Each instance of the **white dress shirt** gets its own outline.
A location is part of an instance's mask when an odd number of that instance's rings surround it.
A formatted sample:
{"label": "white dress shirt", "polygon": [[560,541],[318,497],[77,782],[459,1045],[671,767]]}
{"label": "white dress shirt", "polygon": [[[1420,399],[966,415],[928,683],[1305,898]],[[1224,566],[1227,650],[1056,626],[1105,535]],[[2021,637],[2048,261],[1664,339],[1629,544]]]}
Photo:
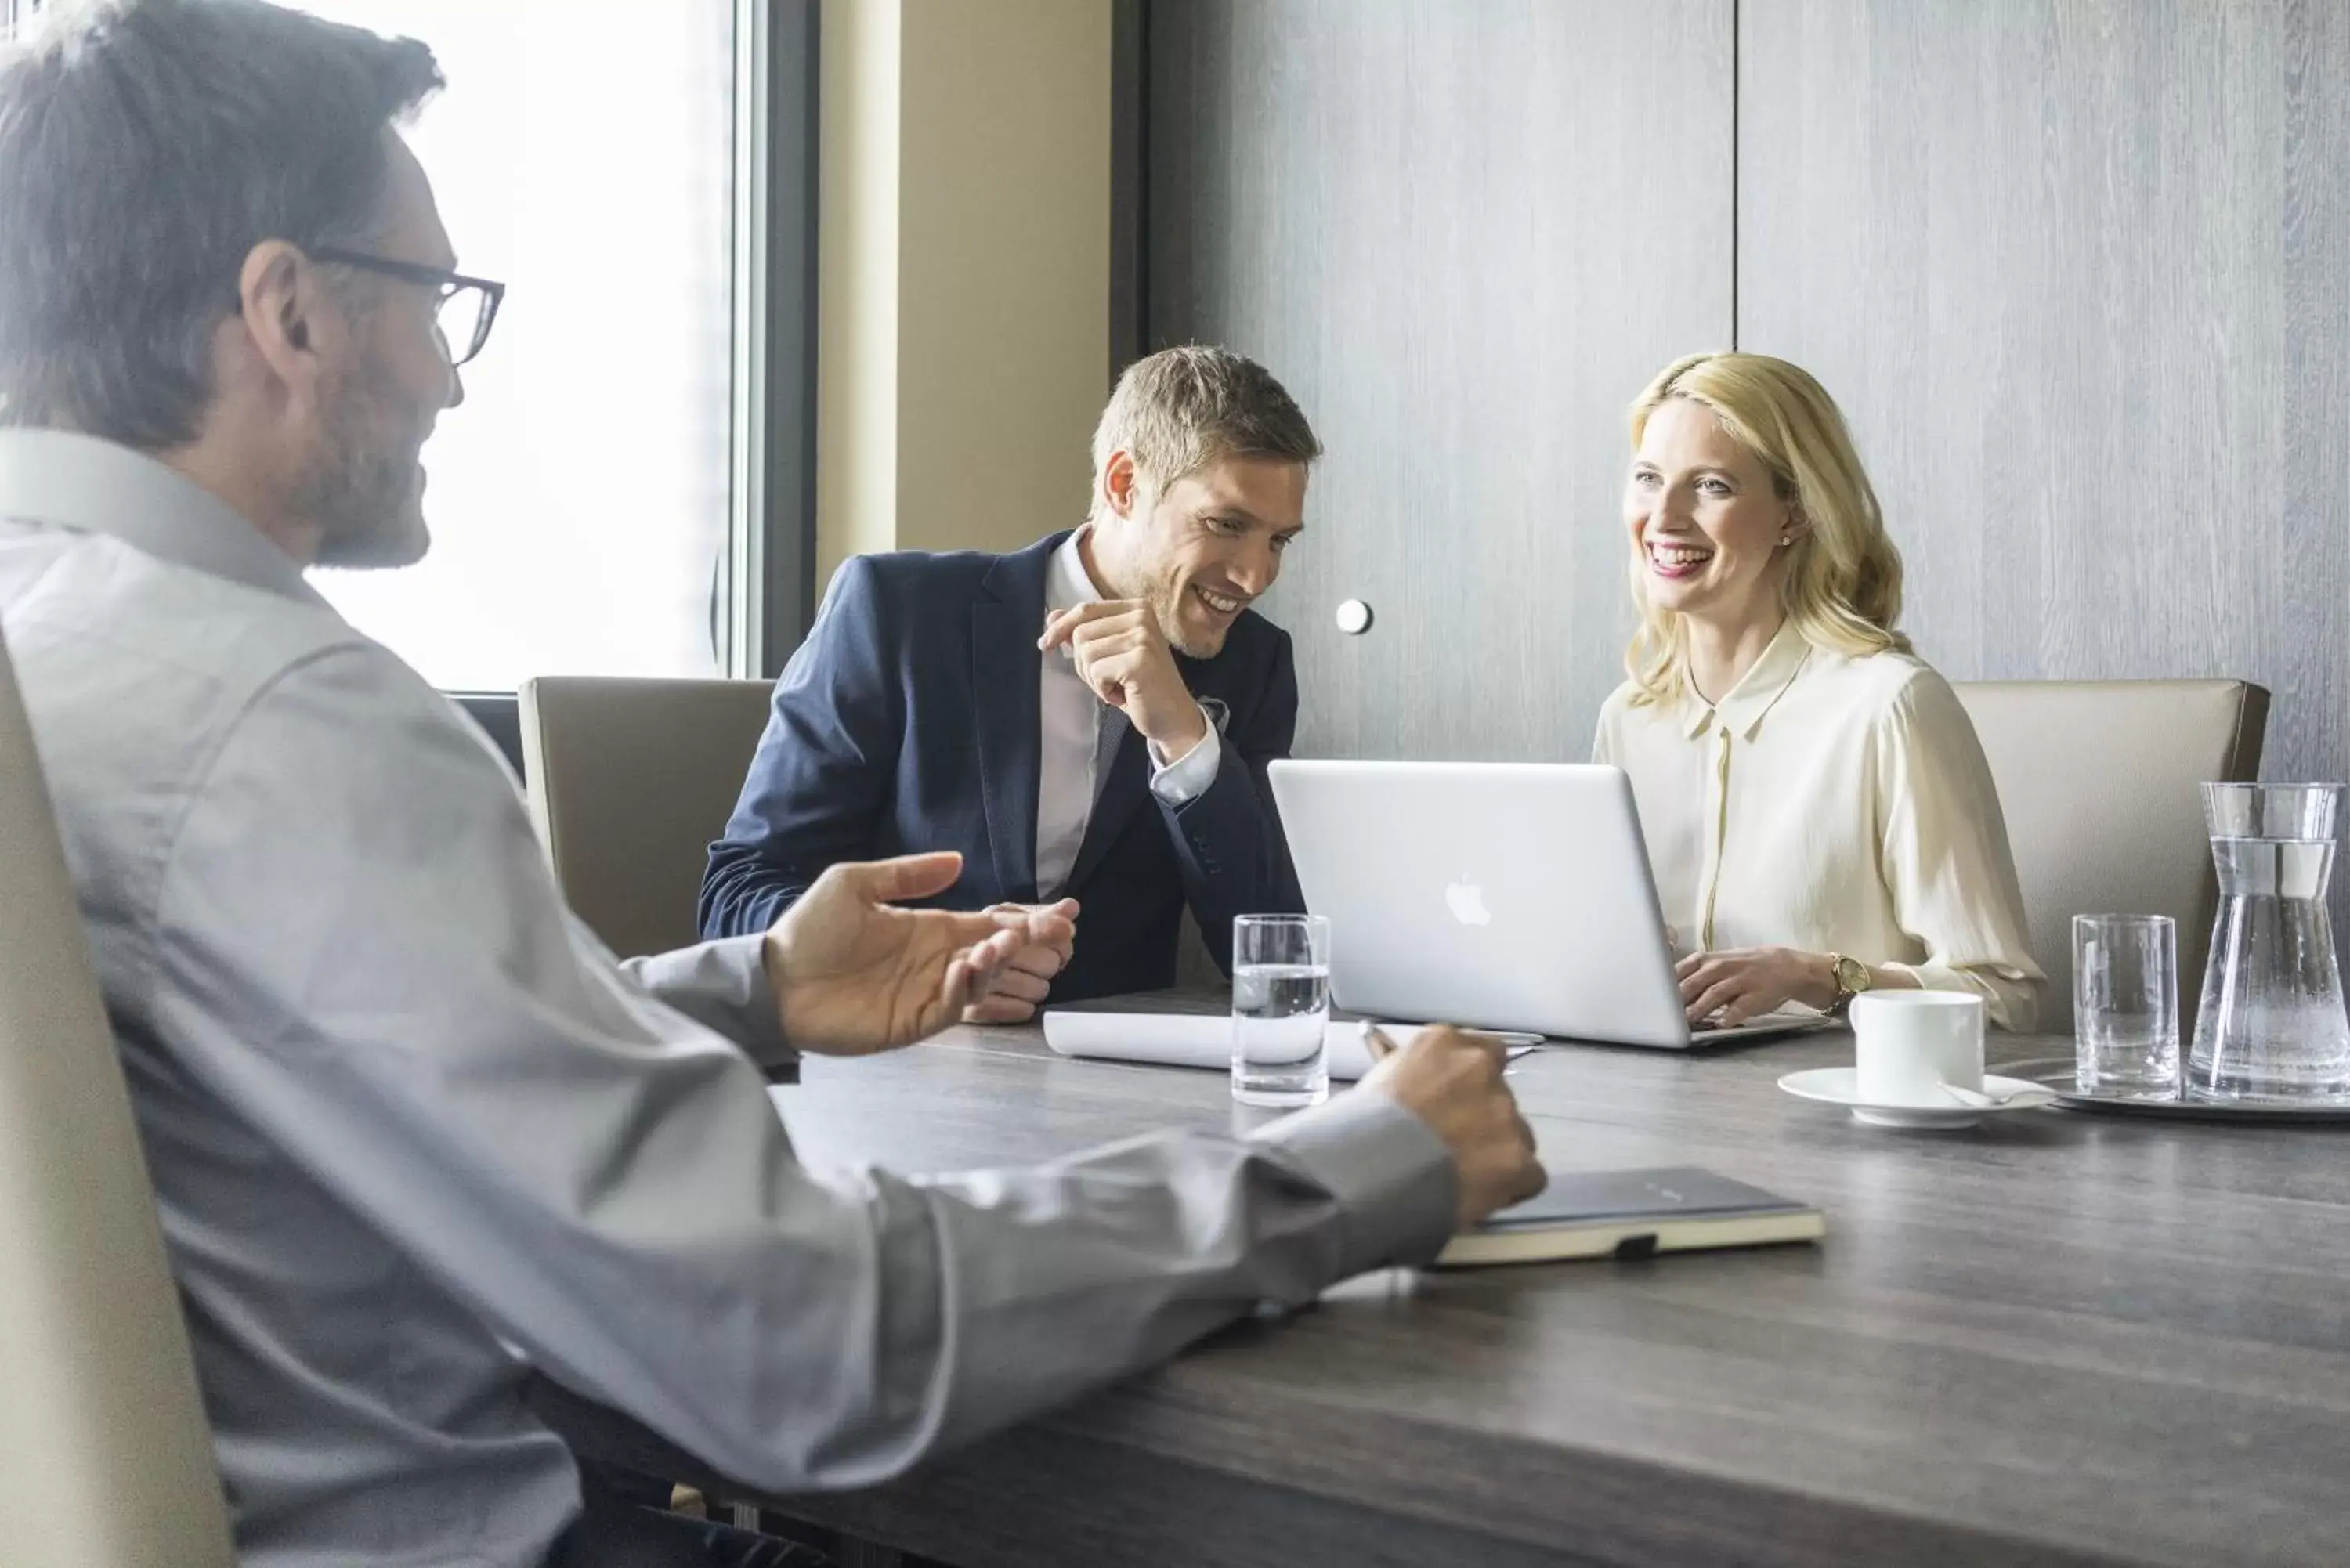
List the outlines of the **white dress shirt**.
{"label": "white dress shirt", "polygon": [[[1035,872],[1040,898],[1058,898],[1078,857],[1097,793],[1107,707],[1076,673],[1072,650],[1063,645],[1040,660],[1040,747]],[[1217,727],[1203,708],[1208,722],[1203,738],[1180,758],[1169,761],[1151,744],[1151,793],[1171,809],[1186,804],[1214,784],[1221,762],[1221,741]],[[1090,525],[1076,530],[1053,555],[1045,579],[1048,614],[1102,599],[1086,567],[1079,546]]]}
{"label": "white dress shirt", "polygon": [[87,437],[0,430],[0,618],[29,712],[132,1099],[244,1568],[537,1568],[580,1506],[573,1457],[524,1398],[533,1369],[629,1415],[759,1491],[859,1487],[1149,1363],[1267,1298],[1300,1303],[1349,1272],[1430,1257],[1450,1233],[1456,1193],[1443,1146],[1419,1119],[1382,1096],[1354,1093],[1241,1138],[1192,1131],[1134,1139],[1036,1168],[963,1177],[804,1169],[749,1055],[784,1049],[754,936],[620,965],[565,909],[505,766],[469,719],[398,659],[347,625],[276,549],[216,498],[151,460]]}
{"label": "white dress shirt", "polygon": [[1911,975],[1924,988],[1970,991],[1985,998],[1993,1025],[2019,1031],[2033,1027],[2040,971],[2030,955],[2021,894],[1995,786],[1971,723],[1946,680],[1916,657],[1888,651],[1856,659],[1813,646],[1789,626],[1719,703],[1689,693],[1673,705],[1635,704],[1629,682],[1609,697],[1600,717],[1594,759],[1624,768],[1633,786],[1665,916],[1687,949],[1704,951],[1771,945],[1840,954]]}

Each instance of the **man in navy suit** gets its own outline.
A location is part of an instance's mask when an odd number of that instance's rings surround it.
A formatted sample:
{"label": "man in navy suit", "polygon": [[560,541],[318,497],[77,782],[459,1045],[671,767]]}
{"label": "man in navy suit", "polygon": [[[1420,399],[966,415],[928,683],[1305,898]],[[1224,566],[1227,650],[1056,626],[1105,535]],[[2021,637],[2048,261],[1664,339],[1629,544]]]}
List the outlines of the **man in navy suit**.
{"label": "man in navy suit", "polygon": [[1263,368],[1223,349],[1185,346],[1139,360],[1121,377],[1094,436],[1094,493],[1087,523],[1009,555],[913,552],[851,558],[837,572],[815,627],[776,685],[771,719],[724,836],[712,846],[699,905],[705,937],[766,930],[828,865],[938,848],[962,852],[961,877],[932,903],[968,909],[1075,899],[1085,913],[1072,957],[1040,946],[1002,971],[968,1015],[980,1022],[1022,1021],[1041,1002],[1165,986],[1174,981],[1180,921],[1187,905],[1218,961],[1228,968],[1233,916],[1304,908],[1264,773],[1292,744],[1298,698],[1289,637],[1249,607],[1273,583],[1302,525],[1308,471],[1321,446],[1294,400]]}

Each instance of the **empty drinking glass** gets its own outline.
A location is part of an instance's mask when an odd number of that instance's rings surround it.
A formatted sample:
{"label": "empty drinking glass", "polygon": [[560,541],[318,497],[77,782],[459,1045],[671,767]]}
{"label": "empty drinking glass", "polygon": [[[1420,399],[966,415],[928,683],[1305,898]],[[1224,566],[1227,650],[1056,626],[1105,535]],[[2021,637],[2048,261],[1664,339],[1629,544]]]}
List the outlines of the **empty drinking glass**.
{"label": "empty drinking glass", "polygon": [[1324,916],[1284,914],[1239,916],[1233,922],[1232,1090],[1234,1100],[1252,1106],[1295,1108],[1325,1101],[1330,1090],[1325,1042],[1329,1009],[1330,923]]}
{"label": "empty drinking glass", "polygon": [[2076,1083],[2081,1093],[2170,1098],[2178,1095],[2179,1074],[2176,933],[2173,919],[2162,916],[2080,915],[2073,922],[2074,1002],[2076,1044]]}
{"label": "empty drinking glass", "polygon": [[2344,785],[2334,784],[2206,784],[2205,808],[2220,895],[2189,1064],[2189,1095],[2209,1100],[2327,1100],[2350,1094],[2350,1023],[2325,902]]}

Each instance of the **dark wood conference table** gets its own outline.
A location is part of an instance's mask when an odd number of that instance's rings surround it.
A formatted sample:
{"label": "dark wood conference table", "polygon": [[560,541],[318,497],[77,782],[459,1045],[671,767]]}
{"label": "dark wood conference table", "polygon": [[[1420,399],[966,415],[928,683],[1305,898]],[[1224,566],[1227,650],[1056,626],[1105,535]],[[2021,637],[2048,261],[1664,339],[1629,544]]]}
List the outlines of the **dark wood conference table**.
{"label": "dark wood conference table", "polygon": [[[1711,1054],[1556,1046],[1517,1064],[1511,1079],[1553,1169],[1696,1164],[1821,1206],[1830,1234],[1814,1246],[1459,1272],[1383,1272],[1341,1286],[1308,1313],[1227,1330],[1166,1367],[866,1493],[773,1500],[782,1511],[968,1568],[1062,1565],[1714,1564],[2350,1564],[2350,1128],[2255,1127],[2012,1111],[1961,1132],[1880,1131],[1775,1088],[1783,1073],[1850,1060],[1840,1032]],[[806,1161],[935,1170],[1032,1162],[1166,1125],[1235,1126],[1222,1075],[1056,1058],[1034,1029],[962,1029],[907,1053],[857,1062],[815,1060],[775,1098]],[[2068,1039],[1993,1037],[1993,1064],[2070,1053]],[[1180,996],[1123,1004],[1197,1008]]]}

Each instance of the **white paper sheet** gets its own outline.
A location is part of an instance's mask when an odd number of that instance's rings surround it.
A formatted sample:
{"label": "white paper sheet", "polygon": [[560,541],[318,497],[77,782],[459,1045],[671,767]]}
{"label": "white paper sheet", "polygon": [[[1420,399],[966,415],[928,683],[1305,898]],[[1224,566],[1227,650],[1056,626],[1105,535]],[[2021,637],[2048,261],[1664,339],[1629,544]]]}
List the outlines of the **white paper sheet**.
{"label": "white paper sheet", "polygon": [[[1231,1019],[1225,1014],[1148,1014],[1048,1010],[1042,1020],[1047,1045],[1063,1055],[1228,1071],[1231,1058]],[[1351,1082],[1367,1073],[1370,1064],[1355,1022],[1332,1022],[1325,1031],[1330,1077]],[[1418,1025],[1382,1024],[1383,1030],[1400,1044]]]}

